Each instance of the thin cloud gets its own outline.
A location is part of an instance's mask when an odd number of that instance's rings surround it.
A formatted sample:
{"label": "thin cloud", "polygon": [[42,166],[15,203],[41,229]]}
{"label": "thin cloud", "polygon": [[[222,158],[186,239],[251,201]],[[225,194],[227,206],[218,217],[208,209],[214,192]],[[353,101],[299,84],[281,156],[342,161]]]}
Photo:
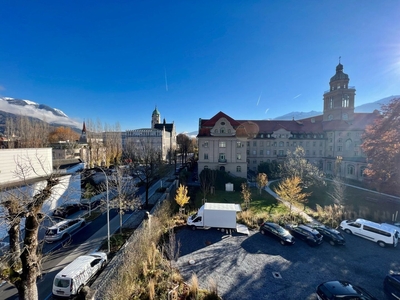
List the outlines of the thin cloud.
{"label": "thin cloud", "polygon": [[166,90],[168,93],[168,86],[167,77],[166,68],[164,68],[165,74],[165,84]]}
{"label": "thin cloud", "polygon": [[261,91],[259,98],[258,96],[257,106],[258,106],[262,95],[262,93]]}
{"label": "thin cloud", "polygon": [[295,99],[301,96],[301,94],[299,94],[292,99]]}
{"label": "thin cloud", "polygon": [[267,108],[265,112],[265,115],[269,110],[269,108]]}

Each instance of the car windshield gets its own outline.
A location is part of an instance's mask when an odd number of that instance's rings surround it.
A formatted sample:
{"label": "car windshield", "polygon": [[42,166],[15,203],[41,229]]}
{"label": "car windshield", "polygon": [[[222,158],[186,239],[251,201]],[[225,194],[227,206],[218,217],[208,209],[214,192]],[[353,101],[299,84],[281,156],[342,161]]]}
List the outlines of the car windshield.
{"label": "car windshield", "polygon": [[45,236],[46,235],[54,235],[58,232],[57,231],[56,229],[50,229],[46,230]]}

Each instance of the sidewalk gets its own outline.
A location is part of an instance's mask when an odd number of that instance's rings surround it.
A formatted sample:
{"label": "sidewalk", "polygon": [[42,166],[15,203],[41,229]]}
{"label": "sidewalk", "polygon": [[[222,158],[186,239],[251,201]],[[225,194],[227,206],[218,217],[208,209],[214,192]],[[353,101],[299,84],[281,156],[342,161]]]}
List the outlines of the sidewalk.
{"label": "sidewalk", "polygon": [[[301,209],[293,205],[292,206],[292,211],[300,215],[309,222],[314,223],[319,223],[318,221],[311,217],[307,214]],[[273,191],[271,189],[269,186],[271,183],[276,181],[278,180],[272,180],[274,181],[269,181],[266,187],[265,188],[266,191],[278,200],[282,202],[285,205],[290,208],[290,204],[289,202],[282,199]]]}

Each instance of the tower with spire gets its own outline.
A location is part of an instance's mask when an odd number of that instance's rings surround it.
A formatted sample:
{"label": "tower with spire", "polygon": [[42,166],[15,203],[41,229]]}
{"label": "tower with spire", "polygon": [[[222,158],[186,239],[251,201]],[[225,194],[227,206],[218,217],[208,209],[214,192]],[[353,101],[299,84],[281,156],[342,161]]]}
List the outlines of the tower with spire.
{"label": "tower with spire", "polygon": [[348,75],[343,72],[343,66],[340,61],[340,56],[339,58],[339,63],[336,67],[336,74],[331,78],[329,83],[330,87],[330,90],[324,93],[323,100],[324,98],[323,116],[323,120],[326,121],[338,120],[349,121],[353,120],[354,116],[355,88],[348,85],[350,80]]}
{"label": "tower with spire", "polygon": [[155,128],[155,125],[160,123],[160,114],[157,108],[157,106],[155,106],[155,108],[152,114],[151,127],[151,128]]}
{"label": "tower with spire", "polygon": [[79,143],[87,143],[87,135],[85,122],[83,122],[83,125],[81,134],[79,139]]}

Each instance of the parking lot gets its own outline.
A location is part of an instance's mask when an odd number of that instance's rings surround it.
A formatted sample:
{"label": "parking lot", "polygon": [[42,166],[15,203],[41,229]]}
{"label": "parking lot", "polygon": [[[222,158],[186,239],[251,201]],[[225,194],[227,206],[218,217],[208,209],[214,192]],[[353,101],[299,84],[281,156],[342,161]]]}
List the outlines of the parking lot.
{"label": "parking lot", "polygon": [[[381,248],[377,244],[356,236],[345,234],[346,246],[332,246],[326,242],[316,247],[310,247],[305,242],[297,240],[294,246],[282,246],[275,240],[267,236],[263,236],[257,231],[251,231],[249,236],[234,234],[230,236],[215,229],[191,231],[188,227],[177,231],[177,237],[181,245],[180,257],[178,261],[178,266],[182,275],[186,281],[190,281],[192,273],[196,273],[201,287],[206,289],[211,279],[216,282],[219,294],[226,300],[249,299],[316,299],[315,288],[320,283],[330,280],[346,280],[365,288],[378,299],[385,299],[383,291],[383,279],[390,270],[400,271],[400,248]],[[194,264],[189,264],[190,260],[194,260]]]}

